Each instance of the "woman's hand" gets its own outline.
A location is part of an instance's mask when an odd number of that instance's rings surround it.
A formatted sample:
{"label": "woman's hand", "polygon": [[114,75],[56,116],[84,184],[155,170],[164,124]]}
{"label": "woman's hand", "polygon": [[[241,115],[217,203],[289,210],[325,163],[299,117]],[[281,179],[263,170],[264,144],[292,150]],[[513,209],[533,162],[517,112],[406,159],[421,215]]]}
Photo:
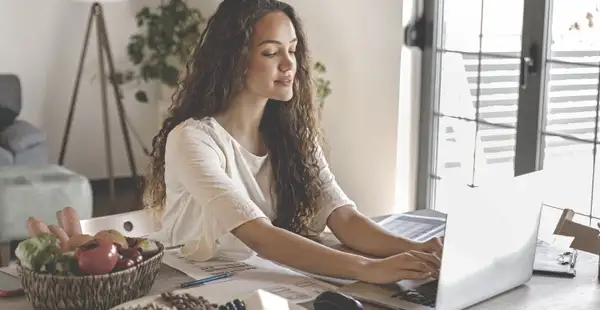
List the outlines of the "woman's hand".
{"label": "woman's hand", "polygon": [[387,258],[370,261],[359,275],[359,280],[370,283],[379,284],[385,284],[394,283],[403,280],[423,280],[431,277],[436,278],[439,272],[440,264],[440,259],[433,254],[415,251],[404,252]]}
{"label": "woman's hand", "polygon": [[436,255],[437,257],[441,257],[442,256],[443,246],[443,239],[441,238],[433,238],[421,243],[415,243],[413,247],[414,250],[422,252],[430,253]]}

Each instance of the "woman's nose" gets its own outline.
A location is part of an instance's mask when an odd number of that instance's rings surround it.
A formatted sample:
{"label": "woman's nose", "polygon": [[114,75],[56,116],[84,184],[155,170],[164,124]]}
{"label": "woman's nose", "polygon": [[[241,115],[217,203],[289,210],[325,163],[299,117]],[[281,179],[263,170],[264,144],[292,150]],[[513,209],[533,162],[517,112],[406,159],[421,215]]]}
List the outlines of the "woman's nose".
{"label": "woman's nose", "polygon": [[279,66],[280,71],[285,72],[293,69],[295,64],[295,60],[293,57],[293,55],[288,55],[284,57],[283,57]]}

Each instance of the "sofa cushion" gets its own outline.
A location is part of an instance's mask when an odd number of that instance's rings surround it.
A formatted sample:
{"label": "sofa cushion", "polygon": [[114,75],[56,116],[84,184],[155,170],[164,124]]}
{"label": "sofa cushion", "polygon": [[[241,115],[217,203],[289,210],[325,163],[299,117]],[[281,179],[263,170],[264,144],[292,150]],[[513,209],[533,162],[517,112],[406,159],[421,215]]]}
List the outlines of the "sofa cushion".
{"label": "sofa cushion", "polygon": [[17,121],[0,133],[0,145],[10,150],[14,153],[21,152],[29,148],[37,146],[45,141],[45,134],[37,128],[29,123],[22,120],[17,120]]}
{"label": "sofa cushion", "polygon": [[11,109],[4,107],[0,106],[0,131],[2,131],[6,129],[9,125],[13,124],[16,119],[18,115],[18,113]]}
{"label": "sofa cushion", "polygon": [[14,154],[14,159],[13,163],[16,165],[30,165],[28,166],[37,165],[43,165],[48,164],[48,155],[47,146],[43,143],[36,146],[31,147],[23,151],[18,152]]}

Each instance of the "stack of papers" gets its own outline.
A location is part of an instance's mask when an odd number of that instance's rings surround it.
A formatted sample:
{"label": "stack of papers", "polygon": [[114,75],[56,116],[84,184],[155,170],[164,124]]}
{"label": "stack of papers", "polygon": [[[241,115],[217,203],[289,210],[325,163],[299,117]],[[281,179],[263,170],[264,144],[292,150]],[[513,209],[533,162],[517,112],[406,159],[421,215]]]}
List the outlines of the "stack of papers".
{"label": "stack of papers", "polygon": [[166,252],[162,262],[180,271],[195,279],[205,278],[215,274],[226,273],[234,273],[231,277],[210,283],[219,283],[220,289],[235,292],[241,287],[248,291],[263,290],[284,298],[296,304],[312,301],[320,294],[326,291],[337,289],[334,285],[317,280],[262,258],[255,256],[245,260],[239,261],[224,258],[203,262],[188,261],[176,252]]}

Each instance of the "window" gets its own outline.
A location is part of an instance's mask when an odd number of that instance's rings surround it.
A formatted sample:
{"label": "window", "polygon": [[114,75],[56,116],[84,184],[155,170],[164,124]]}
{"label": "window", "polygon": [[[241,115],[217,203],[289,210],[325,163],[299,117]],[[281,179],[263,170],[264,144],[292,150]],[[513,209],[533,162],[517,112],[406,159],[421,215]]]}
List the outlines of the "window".
{"label": "window", "polygon": [[510,177],[543,169],[566,181],[547,190],[541,225],[554,225],[564,208],[575,209],[577,221],[594,226],[600,219],[600,158],[598,154],[600,55],[600,23],[600,0],[582,0],[571,2],[564,0],[482,0],[470,2],[467,9],[462,0],[424,1],[423,19],[429,26],[422,64],[422,90],[417,208],[441,209],[440,198],[450,194],[444,184],[458,182],[474,188],[501,177]]}

